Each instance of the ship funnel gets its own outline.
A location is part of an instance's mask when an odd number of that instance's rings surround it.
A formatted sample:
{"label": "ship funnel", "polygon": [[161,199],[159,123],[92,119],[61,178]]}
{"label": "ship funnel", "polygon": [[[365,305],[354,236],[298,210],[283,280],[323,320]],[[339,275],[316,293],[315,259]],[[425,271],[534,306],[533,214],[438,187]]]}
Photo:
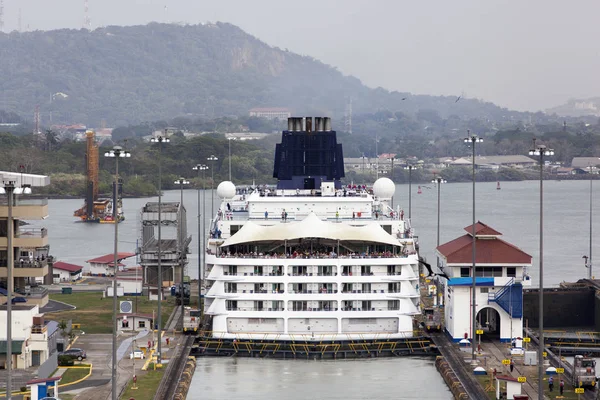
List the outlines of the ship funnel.
{"label": "ship funnel", "polygon": [[301,131],[306,131],[306,118],[302,117],[304,118],[301,118]]}
{"label": "ship funnel", "polygon": [[288,131],[293,131],[294,129],[294,118],[290,117],[288,119]]}
{"label": "ship funnel", "polygon": [[302,131],[302,128],[303,122],[301,117],[296,117],[295,120],[296,120],[295,123],[294,131]]}
{"label": "ship funnel", "polygon": [[312,132],[312,126],[313,118],[311,117],[306,117],[305,120],[305,131],[308,132]]}
{"label": "ship funnel", "polygon": [[329,117],[324,117],[324,130],[327,131],[331,131],[331,118]]}
{"label": "ship funnel", "polygon": [[323,131],[324,122],[322,117],[315,117],[315,130],[319,132]]}

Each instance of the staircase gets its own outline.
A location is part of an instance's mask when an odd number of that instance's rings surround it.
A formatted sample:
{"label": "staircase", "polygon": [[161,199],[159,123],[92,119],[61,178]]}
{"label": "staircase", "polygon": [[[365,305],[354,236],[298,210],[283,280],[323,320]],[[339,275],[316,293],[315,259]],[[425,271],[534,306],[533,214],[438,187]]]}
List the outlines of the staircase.
{"label": "staircase", "polygon": [[522,318],[523,314],[523,305],[522,301],[523,297],[523,288],[521,283],[515,283],[512,278],[505,286],[495,293],[490,293],[488,296],[488,303],[493,302],[497,304],[513,318]]}

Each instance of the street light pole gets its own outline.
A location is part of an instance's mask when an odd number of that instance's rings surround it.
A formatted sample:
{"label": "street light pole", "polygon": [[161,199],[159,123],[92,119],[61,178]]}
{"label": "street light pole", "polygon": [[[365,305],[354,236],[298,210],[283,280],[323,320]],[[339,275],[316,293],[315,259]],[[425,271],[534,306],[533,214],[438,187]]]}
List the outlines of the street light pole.
{"label": "street light pole", "polygon": [[409,201],[409,205],[408,216],[409,222],[411,219],[411,211],[412,191],[412,184],[411,179],[412,171],[415,167],[411,165],[408,165],[403,168],[406,170],[408,170],[409,176]]}
{"label": "street light pole", "polygon": [[171,142],[170,141],[169,137],[157,136],[151,139],[151,143],[158,143],[158,168],[159,172],[158,177],[158,232],[157,255],[157,284],[158,302],[157,319],[158,333],[157,364],[161,364],[162,350],[162,310],[161,306],[162,300],[163,283],[161,259],[162,256],[161,251],[161,237],[162,215],[162,181],[161,158],[162,144]]}
{"label": "street light pole", "polygon": [[549,149],[544,145],[536,145],[536,141],[534,137],[533,142],[533,146],[528,155],[534,155],[539,156],[540,172],[540,234],[539,263],[539,279],[540,283],[539,292],[539,337],[538,360],[538,395],[539,400],[543,400],[544,396],[543,375],[544,377],[543,354],[545,350],[543,320],[544,313],[543,306],[543,292],[544,288],[543,283],[543,181],[544,157],[554,155],[554,149]]}
{"label": "street light pole", "polygon": [[7,220],[7,301],[7,319],[6,362],[6,368],[7,372],[6,385],[6,396],[7,400],[12,399],[12,353],[12,304],[14,288],[13,267],[14,269],[14,252],[13,241],[14,231],[13,210],[14,194],[30,194],[32,189],[28,186],[24,186],[21,178],[21,187],[15,187],[15,181],[8,181],[4,182],[4,186],[0,188],[0,193],[7,194],[7,203],[8,207]]}
{"label": "street light pole", "polygon": [[593,278],[592,269],[592,234],[593,226],[592,222],[593,216],[592,206],[593,202],[593,178],[592,176],[593,166],[590,166],[590,182],[589,205],[589,215],[590,213],[589,220],[589,251],[588,266],[589,270],[588,273],[589,280]]}
{"label": "street light pole", "polygon": [[214,216],[214,192],[213,194],[214,186],[214,164],[218,159],[218,157],[212,155],[206,159],[213,164],[211,170],[211,221]]}
{"label": "street light pole", "polygon": [[232,179],[232,172],[231,153],[231,141],[236,139],[233,137],[229,137],[228,140],[228,148],[229,154],[228,152],[229,172],[229,180],[231,183]]}
{"label": "street light pole", "polygon": [[[197,215],[198,231],[198,310],[200,311],[200,315],[202,315],[202,304],[201,300],[202,296],[201,292],[202,290],[202,263],[204,255],[202,251],[202,244],[204,240],[204,233],[202,227],[202,216],[204,208],[204,202],[201,208],[200,193],[200,186],[198,186],[197,193],[197,199],[198,217]],[[198,176],[200,179],[200,171],[204,175],[205,171],[208,167],[202,164],[198,164],[192,168],[198,171]]]}
{"label": "street light pole", "polygon": [[114,257],[113,262],[114,266],[113,283],[113,316],[112,349],[112,366],[111,370],[112,392],[112,399],[117,400],[117,332],[118,328],[117,323],[117,282],[118,260],[118,227],[119,223],[118,204],[119,178],[119,173],[118,164],[119,158],[126,158],[131,156],[130,152],[123,150],[121,146],[114,146],[112,150],[108,151],[103,156],[115,159],[115,171],[113,197],[113,212],[114,234]]}
{"label": "street light pole", "polygon": [[483,142],[483,139],[473,134],[468,129],[468,135],[464,140],[465,143],[470,143],[472,150],[472,315],[471,338],[472,356],[471,365],[477,365],[475,347],[476,321],[477,312],[476,301],[476,234],[475,191],[475,144]]}
{"label": "street light pole", "polygon": [[[444,178],[438,176],[433,178],[432,183],[433,183],[437,185],[437,242],[436,247],[440,247],[440,221],[441,209],[440,205],[441,191],[441,184],[447,183],[447,181],[443,179]],[[439,269],[439,255],[437,258],[437,266]]]}
{"label": "street light pole", "polygon": [[183,219],[183,212],[184,208],[183,203],[183,189],[184,185],[188,185],[190,182],[185,179],[185,178],[181,177],[173,183],[180,185],[180,210],[179,233],[179,248],[180,278],[180,293],[181,309],[180,318],[181,328],[183,332],[184,303],[184,239],[183,226],[185,221]]}

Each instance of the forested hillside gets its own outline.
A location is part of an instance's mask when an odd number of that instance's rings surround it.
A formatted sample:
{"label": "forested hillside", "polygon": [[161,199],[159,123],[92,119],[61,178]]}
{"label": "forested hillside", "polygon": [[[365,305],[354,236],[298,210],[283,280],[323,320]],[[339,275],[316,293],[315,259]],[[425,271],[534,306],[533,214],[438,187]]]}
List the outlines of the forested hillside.
{"label": "forested hillside", "polygon": [[222,116],[245,115],[251,107],[287,107],[298,115],[329,115],[340,118],[350,97],[356,114],[388,110],[412,114],[424,109],[433,110],[443,119],[453,114],[465,119],[474,118],[499,121],[523,118],[523,113],[511,112],[489,103],[465,98],[456,101],[459,95],[447,97],[421,96],[368,88],[355,78],[342,75],[339,71],[312,58],[269,46],[235,26],[224,23],[186,26],[153,23],[143,26],[120,27],[112,26],[93,30],[66,30],[0,33],[0,110],[16,113],[30,120],[35,106],[39,105],[43,125],[78,122],[98,127],[103,119],[109,127],[184,116],[212,118]]}

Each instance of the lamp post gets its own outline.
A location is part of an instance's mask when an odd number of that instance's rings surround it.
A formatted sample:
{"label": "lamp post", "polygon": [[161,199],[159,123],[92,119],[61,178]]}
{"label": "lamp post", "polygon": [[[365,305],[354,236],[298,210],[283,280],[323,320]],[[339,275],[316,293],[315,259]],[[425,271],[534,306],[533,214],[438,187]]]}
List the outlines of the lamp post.
{"label": "lamp post", "polygon": [[[204,238],[204,232],[203,225],[200,223],[203,222],[202,213],[205,207],[204,197],[205,191],[203,189],[203,195],[202,208],[200,205],[200,186],[198,186],[197,194],[198,196],[197,202],[198,206],[198,308],[202,317],[202,304],[201,300],[202,296],[201,292],[202,288],[202,268],[204,256],[203,248]],[[198,175],[200,178],[200,172],[202,172],[202,176],[203,188],[204,189],[205,176],[205,172],[208,168],[208,166],[202,164],[198,164],[192,168],[198,171]]]}
{"label": "lamp post", "polygon": [[407,165],[403,167],[405,168],[403,169],[408,170],[409,176],[409,204],[408,217],[410,222],[411,216],[411,211],[412,191],[412,184],[411,180],[412,176],[412,170],[416,168],[415,166],[411,165]]}
{"label": "lamp post", "polygon": [[118,227],[119,223],[118,204],[119,180],[119,173],[118,164],[119,158],[127,158],[131,156],[130,152],[123,150],[121,146],[114,146],[112,150],[108,151],[103,156],[115,159],[115,169],[113,195],[113,212],[114,234],[114,258],[113,262],[114,266],[113,283],[113,321],[112,344],[112,367],[111,371],[112,389],[112,399],[117,400],[117,282],[118,260]]}
{"label": "lamp post", "polygon": [[231,153],[231,141],[236,139],[233,137],[229,137],[228,140],[228,156],[229,168],[228,166],[229,174],[229,181],[232,181],[232,172]]}
{"label": "lamp post", "polygon": [[214,164],[218,159],[218,157],[212,155],[206,159],[213,164],[211,170],[211,221],[214,216],[214,192],[213,194],[214,186]]}
{"label": "lamp post", "polygon": [[[436,246],[439,247],[440,243],[440,217],[441,213],[440,212],[441,208],[440,207],[440,203],[441,185],[445,183],[447,183],[447,181],[441,177],[437,176],[431,182],[437,185],[437,242]],[[437,257],[437,266],[439,269],[439,257]]]}
{"label": "lamp post", "polygon": [[185,179],[185,178],[181,177],[173,183],[180,185],[180,211],[179,232],[179,258],[181,278],[180,283],[180,294],[181,308],[180,319],[182,331],[183,331],[184,297],[184,239],[183,226],[185,221],[183,221],[183,189],[184,185],[188,185],[190,182]]}
{"label": "lamp post", "polygon": [[161,245],[162,207],[162,180],[161,161],[162,143],[170,143],[170,139],[159,135],[151,139],[151,143],[158,143],[158,221],[158,232],[157,255],[157,279],[158,307],[157,312],[158,338],[157,364],[161,364],[162,350],[162,311],[161,307],[162,299],[162,287],[163,279],[162,281],[161,250]]}
{"label": "lamp post", "polygon": [[472,150],[472,227],[472,323],[471,330],[472,328],[471,337],[472,356],[471,365],[477,365],[475,348],[476,318],[477,314],[476,305],[476,233],[475,224],[476,224],[475,201],[475,144],[483,142],[483,139],[473,134],[468,129],[468,136],[464,140],[465,143],[470,143]]}
{"label": "lamp post", "polygon": [[593,213],[592,209],[593,199],[593,179],[592,174],[595,167],[590,164],[589,171],[590,177],[589,200],[589,256],[583,256],[586,260],[585,266],[588,268],[588,279],[593,279],[592,266],[592,232],[593,224],[592,226]]}
{"label": "lamp post", "polygon": [[539,271],[539,324],[539,337],[538,360],[538,391],[540,400],[544,400],[544,393],[543,378],[544,374],[543,359],[543,353],[545,349],[543,326],[543,316],[544,312],[543,307],[543,231],[543,181],[544,157],[554,155],[554,150],[548,148],[544,145],[536,145],[535,138],[533,140],[533,146],[529,153],[529,155],[539,156],[540,174],[540,226]]}
{"label": "lamp post", "polygon": [[11,400],[12,390],[12,324],[12,305],[14,286],[13,274],[14,262],[14,255],[13,240],[14,232],[13,209],[14,194],[30,194],[32,189],[28,186],[23,187],[21,179],[21,187],[15,186],[15,181],[10,180],[4,182],[0,189],[0,194],[6,194],[8,207],[7,224],[7,315],[7,324],[6,329],[7,333],[6,348],[6,368],[7,372],[6,385],[6,392],[7,400]]}

